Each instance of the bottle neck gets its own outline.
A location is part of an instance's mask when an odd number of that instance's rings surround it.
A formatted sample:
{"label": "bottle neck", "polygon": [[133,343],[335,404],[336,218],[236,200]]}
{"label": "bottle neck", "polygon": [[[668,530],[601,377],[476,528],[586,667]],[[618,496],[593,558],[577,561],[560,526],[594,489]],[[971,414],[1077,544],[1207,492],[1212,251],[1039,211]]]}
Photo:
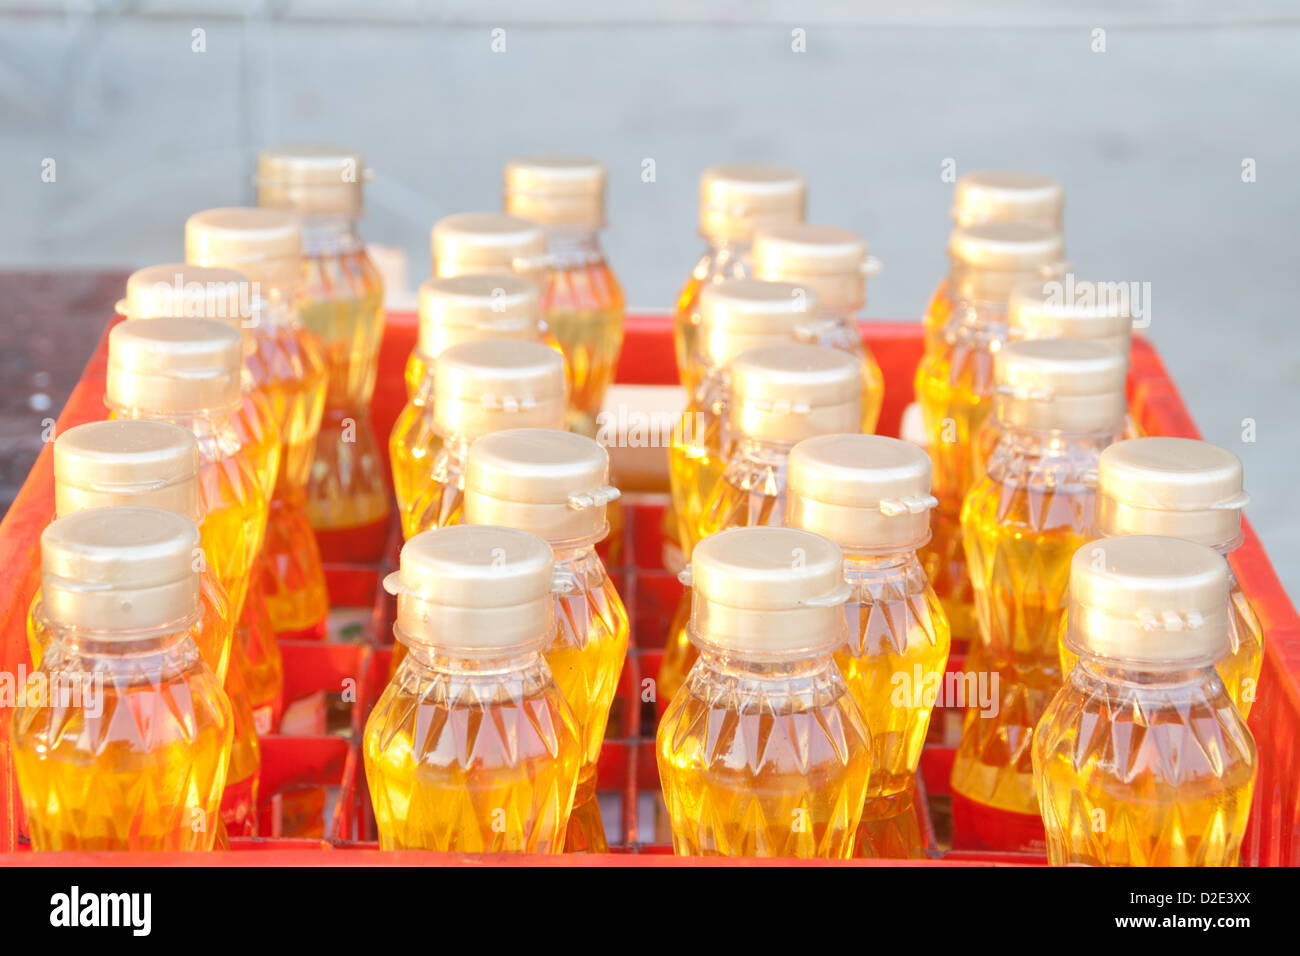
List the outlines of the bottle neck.
{"label": "bottle neck", "polygon": [[302,237],[302,252],[304,257],[320,257],[352,253],[362,250],[364,246],[357,229],[358,218],[341,215],[307,215],[300,218]]}
{"label": "bottle neck", "polygon": [[997,419],[996,423],[999,430],[998,443],[989,460],[987,473],[992,477],[1018,463],[1042,466],[1058,465],[1065,470],[1074,469],[1089,473],[1095,478],[1096,463],[1102,451],[1115,441],[1122,425],[1118,424],[1109,429],[1089,432],[1078,432],[1055,429],[1029,428]]}
{"label": "bottle neck", "polygon": [[548,265],[553,269],[577,268],[601,264],[605,258],[599,239],[600,230],[598,226],[563,225],[546,227]]}
{"label": "bottle neck", "polygon": [[472,653],[444,646],[424,638],[408,638],[404,641],[408,651],[405,660],[405,666],[431,674],[453,675],[466,679],[482,678],[495,679],[503,675],[525,671],[539,665],[542,660],[542,637],[537,643],[522,647],[487,649]]}
{"label": "bottle neck", "polygon": [[760,466],[782,468],[787,465],[790,453],[796,442],[775,440],[741,435],[737,443],[731,460],[744,460]]}
{"label": "bottle neck", "polygon": [[855,577],[864,577],[905,570],[919,561],[914,549],[905,549],[880,553],[876,553],[841,545],[843,553],[845,578],[851,580]]}
{"label": "bottle neck", "polygon": [[57,624],[44,617],[44,622],[50,629],[52,642],[57,642],[66,654],[80,658],[101,660],[140,660],[159,656],[180,649],[186,641],[191,639],[190,625],[178,622],[147,631],[131,632],[107,631]]}
{"label": "bottle neck", "polygon": [[814,676],[825,669],[831,662],[830,651],[787,657],[774,657],[710,645],[706,634],[696,636],[701,662],[712,670],[751,680],[787,681]]}
{"label": "bottle neck", "polygon": [[1174,663],[1166,667],[1117,662],[1111,659],[1089,655],[1085,652],[1080,652],[1078,665],[1087,677],[1111,684],[1122,684],[1153,690],[1166,689],[1171,690],[1200,685],[1215,676],[1214,662],[1185,664]]}

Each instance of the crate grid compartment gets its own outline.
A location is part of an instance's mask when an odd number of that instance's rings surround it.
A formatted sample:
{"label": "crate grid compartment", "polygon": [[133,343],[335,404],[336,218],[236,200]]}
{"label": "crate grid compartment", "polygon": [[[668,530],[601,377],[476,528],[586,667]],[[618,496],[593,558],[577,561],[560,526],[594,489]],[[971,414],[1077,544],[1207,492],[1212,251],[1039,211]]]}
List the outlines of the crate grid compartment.
{"label": "crate grid compartment", "polygon": [[[287,863],[326,862],[319,854],[334,850],[329,862],[445,861],[443,854],[377,854],[377,844],[359,743],[366,715],[388,681],[395,601],[382,590],[382,575],[395,566],[401,538],[394,518],[384,559],[378,564],[328,564],[326,570],[333,608],[330,640],[283,642],[286,707],[306,708],[328,732],[302,736],[283,734],[264,737],[259,799],[259,837],[231,839],[231,854],[185,858],[186,862]],[[600,549],[630,614],[631,642],[599,763],[598,791],[610,841],[609,863],[671,863],[670,837],[660,795],[653,742],[658,710],[644,681],[657,675],[667,631],[683,588],[662,564],[661,525],[667,494],[629,493],[622,502],[623,523]],[[1257,701],[1249,721],[1260,749],[1259,775],[1242,862],[1259,865],[1300,864],[1300,623],[1253,531],[1247,526],[1243,545],[1230,559],[1266,630],[1266,652]],[[0,528],[0,565],[9,570],[0,592],[0,669],[15,673],[30,665],[25,634],[26,611],[39,579],[39,534],[53,516],[51,453],[46,448]],[[1041,855],[952,849],[947,781],[961,713],[937,707],[918,776],[921,822],[928,849],[921,866],[966,863],[1043,863]],[[1135,337],[1129,387],[1131,412],[1146,434],[1200,437],[1151,343]],[[921,351],[921,327],[902,323],[863,323],[864,333],[886,376],[886,398],[879,431],[895,435]],[[630,385],[671,385],[676,381],[669,316],[631,316],[617,380]],[[405,400],[401,370],[416,338],[416,319],[407,312],[388,315],[373,410],[374,427],[383,439]],[[23,836],[22,812],[8,746],[9,714],[0,715],[0,856],[13,863],[34,862]],[[105,335],[56,425],[56,431],[104,417]],[[59,862],[142,863],[145,854],[59,854]],[[493,862],[540,862],[539,858],[500,855]],[[961,647],[950,658],[949,671],[961,671]]]}

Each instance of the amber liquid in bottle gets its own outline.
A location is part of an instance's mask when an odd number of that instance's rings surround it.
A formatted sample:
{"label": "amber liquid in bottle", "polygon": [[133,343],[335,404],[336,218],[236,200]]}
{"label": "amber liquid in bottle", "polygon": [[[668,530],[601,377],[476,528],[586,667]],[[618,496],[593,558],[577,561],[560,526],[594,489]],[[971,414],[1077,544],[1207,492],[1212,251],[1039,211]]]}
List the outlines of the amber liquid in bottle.
{"label": "amber liquid in bottle", "polygon": [[690,395],[695,392],[707,371],[701,352],[699,340],[700,328],[699,301],[700,293],[706,285],[730,278],[743,278],[749,274],[743,258],[749,247],[749,242],[715,240],[710,242],[708,249],[697,263],[678,296],[675,309],[674,344],[680,381]]}

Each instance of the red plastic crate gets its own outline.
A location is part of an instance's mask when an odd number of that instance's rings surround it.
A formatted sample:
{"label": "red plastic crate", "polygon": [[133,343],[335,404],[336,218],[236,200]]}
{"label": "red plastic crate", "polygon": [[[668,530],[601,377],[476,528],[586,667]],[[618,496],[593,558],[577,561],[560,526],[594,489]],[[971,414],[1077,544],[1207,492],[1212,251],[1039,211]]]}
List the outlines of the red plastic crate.
{"label": "red plastic crate", "polygon": [[[459,862],[459,854],[379,853],[358,744],[366,713],[386,683],[391,655],[393,600],[379,587],[383,573],[394,566],[401,537],[394,521],[383,563],[327,565],[327,577],[334,607],[355,609],[354,632],[345,640],[283,642],[287,704],[319,693],[351,692],[355,703],[333,705],[339,732],[331,735],[265,737],[260,793],[262,833],[290,803],[319,817],[311,837],[233,839],[230,854],[31,854],[22,838],[22,812],[8,746],[9,714],[0,716],[0,864],[57,862],[74,865],[185,863],[293,865]],[[631,494],[623,500],[624,519],[617,540],[606,544],[612,575],[629,609],[633,637],[599,764],[598,784],[607,825],[615,834],[609,856],[562,858],[559,863],[691,863],[672,857],[660,798],[654,751],[655,704],[641,702],[641,679],[656,675],[668,626],[682,589],[660,562],[660,524],[667,494]],[[1231,561],[1266,630],[1266,652],[1257,701],[1250,720],[1259,747],[1260,769],[1242,861],[1259,865],[1300,864],[1300,621],[1250,527]],[[30,666],[25,631],[26,610],[38,583],[39,534],[52,518],[52,454],[45,448],[0,527],[0,566],[9,572],[0,589],[0,669]],[[936,831],[945,829],[955,712],[936,711],[919,776],[929,857],[918,865],[956,865],[1043,862],[1033,855],[940,849]],[[1200,437],[1152,344],[1138,337],[1134,343],[1129,388],[1131,411],[1146,434]],[[896,435],[902,410],[912,397],[912,375],[921,354],[921,329],[917,324],[865,323],[862,329],[884,372],[887,386],[879,431]],[[669,317],[631,316],[617,378],[625,384],[672,384],[676,377]],[[406,398],[401,371],[416,338],[416,318],[410,313],[388,316],[373,410],[375,430],[384,438]],[[102,417],[107,339],[105,334],[59,419],[58,431]],[[542,863],[539,858],[503,855],[471,858],[476,863]],[[961,655],[955,652],[949,670],[960,669]]]}

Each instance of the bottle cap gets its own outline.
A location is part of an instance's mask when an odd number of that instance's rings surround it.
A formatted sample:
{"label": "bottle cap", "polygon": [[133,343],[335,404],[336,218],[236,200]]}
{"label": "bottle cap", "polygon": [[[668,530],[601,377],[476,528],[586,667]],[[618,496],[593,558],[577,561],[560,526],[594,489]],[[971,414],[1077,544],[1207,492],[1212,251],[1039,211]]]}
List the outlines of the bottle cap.
{"label": "bottle cap", "polygon": [[471,212],[451,215],[439,220],[432,229],[433,273],[437,278],[488,272],[493,273],[510,272],[527,276],[537,273],[544,265],[546,246],[545,231],[535,222],[507,214],[487,212]]}
{"label": "bottle cap", "polygon": [[748,241],[759,227],[804,220],[807,184],[803,176],[792,170],[760,164],[723,164],[707,168],[700,176],[699,229],[702,236],[713,241]]}
{"label": "bottle cap", "polygon": [[186,262],[197,265],[230,268],[244,273],[254,285],[255,299],[293,302],[300,283],[301,261],[301,230],[296,217],[283,211],[253,207],[226,207],[206,210],[190,216],[185,225]]}
{"label": "bottle cap", "polygon": [[1228,648],[1228,567],[1223,557],[1208,547],[1181,539],[1143,535],[1104,538],[1079,547],[1071,561],[1067,645],[1076,652],[1114,661],[1163,668],[1207,665],[1223,657]]}
{"label": "bottle cap", "polygon": [[735,358],[731,365],[730,420],[737,432],[749,438],[793,443],[817,435],[857,431],[861,424],[861,368],[856,357],[845,351],[815,345],[793,344],[752,349]]}
{"label": "bottle cap", "polygon": [[167,414],[234,411],[241,403],[242,337],[230,326],[208,319],[170,318],[119,323],[110,330],[105,402],[112,410]]}
{"label": "bottle cap", "polygon": [[546,226],[581,226],[599,228],[605,224],[605,191],[607,174],[603,164],[591,157],[556,155],[531,155],[513,158],[505,165],[504,180],[505,209],[508,214],[531,220]]}
{"label": "bottle cap", "polygon": [[538,289],[534,283],[517,275],[502,273],[484,273],[426,280],[420,287],[418,296],[419,332],[417,350],[427,363],[455,344],[489,338],[537,341],[540,337],[540,309]]}
{"label": "bottle cap", "polygon": [[834,227],[799,223],[761,227],[754,236],[752,250],[752,270],[755,278],[793,283],[810,288],[817,293],[823,312],[856,312],[865,305],[868,250],[866,240],[851,231]]}
{"label": "bottle cap", "polygon": [[905,441],[877,435],[833,434],[802,440],[791,451],[788,468],[787,525],[825,536],[844,549],[881,553],[908,551],[922,547],[930,538],[929,511],[939,503],[931,494],[931,462],[925,451]]}
{"label": "bottle cap", "polygon": [[176,263],[167,263],[140,269],[130,275],[127,281],[125,298],[117,303],[117,313],[129,319],[181,318],[205,318],[243,327],[250,324],[254,315],[251,289],[247,276],[233,269]]}
{"label": "bottle cap", "polygon": [[563,360],[558,351],[534,342],[495,339],[463,343],[447,349],[437,357],[434,387],[434,427],[443,435],[461,435],[474,438],[508,428],[563,428],[566,402]]}
{"label": "bottle cap", "polygon": [[993,221],[955,228],[950,235],[949,250],[953,263],[953,280],[958,296],[995,301],[1005,300],[1014,286],[1021,282],[1061,274],[1065,269],[1063,240],[1059,231],[1035,222]]}
{"label": "bottle cap", "polygon": [[1103,450],[1099,460],[1096,517],[1099,532],[1105,535],[1146,534],[1183,538],[1206,546],[1232,548],[1240,541],[1242,510],[1250,500],[1243,488],[1243,468],[1240,459],[1228,450],[1203,441],[1182,438],[1148,437],[1120,441]]}
{"label": "bottle cap", "polygon": [[606,505],[621,495],[609,482],[609,455],[603,447],[591,438],[559,429],[517,428],[494,432],[473,442],[468,453],[464,485],[464,512],[467,523],[506,526],[534,533],[555,546],[564,543],[593,543],[607,536]]}
{"label": "bottle cap", "polygon": [[1102,343],[1075,339],[1039,339],[1006,343],[994,356],[995,412],[1002,423],[1024,428],[1086,432],[1117,431],[1122,424],[1126,410],[1125,386],[1127,367],[1126,355],[1116,348]]}
{"label": "bottle cap", "polygon": [[719,367],[727,364],[739,354],[752,348],[795,341],[798,328],[817,317],[817,294],[810,289],[783,282],[770,282],[749,278],[733,278],[703,286],[699,301],[701,352],[708,366]]}
{"label": "bottle cap", "polygon": [[53,447],[53,464],[56,514],[62,516],[85,510],[126,504],[177,512],[197,524],[204,518],[199,491],[199,459],[197,442],[191,430],[171,423],[141,419],[93,422],[74,427],[58,435]]}
{"label": "bottle cap", "polygon": [[480,525],[458,525],[422,532],[409,539],[400,551],[399,570],[386,576],[383,587],[398,598],[394,635],[404,644],[426,645],[471,656],[509,648],[544,647],[553,632],[553,554],[543,539],[520,530]]}
{"label": "bottle cap", "polygon": [[1044,224],[1060,232],[1063,226],[1064,191],[1060,182],[1043,174],[1005,170],[981,170],[961,176],[955,184],[952,217],[958,227],[993,221],[1028,221]]}
{"label": "bottle cap", "polygon": [[167,628],[180,631],[198,619],[200,608],[200,584],[196,561],[201,537],[192,520],[174,512],[151,508],[120,505],[108,508],[97,508],[58,517],[41,535],[41,578],[43,613],[53,625],[104,631],[136,632]]}
{"label": "bottle cap", "polygon": [[693,550],[691,565],[680,577],[692,588],[691,634],[712,645],[736,651],[783,654],[829,652],[843,637],[843,606],[850,592],[843,576],[843,556],[838,546],[824,537],[796,529],[771,527],[745,527],[722,531],[704,538]]}
{"label": "bottle cap", "polygon": [[[1071,274],[1066,280],[1038,278],[1017,284],[1010,293],[1007,311],[1008,334],[1012,338],[1055,338],[1086,339],[1110,344],[1127,354],[1130,348],[1133,318],[1126,284],[1075,280]],[[1117,284],[1123,291],[1119,294],[1113,290]]]}
{"label": "bottle cap", "polygon": [[288,211],[302,215],[337,215],[358,219],[363,213],[363,184],[372,177],[360,153],[340,146],[321,144],[293,144],[264,149],[259,153],[255,181],[259,207]]}

